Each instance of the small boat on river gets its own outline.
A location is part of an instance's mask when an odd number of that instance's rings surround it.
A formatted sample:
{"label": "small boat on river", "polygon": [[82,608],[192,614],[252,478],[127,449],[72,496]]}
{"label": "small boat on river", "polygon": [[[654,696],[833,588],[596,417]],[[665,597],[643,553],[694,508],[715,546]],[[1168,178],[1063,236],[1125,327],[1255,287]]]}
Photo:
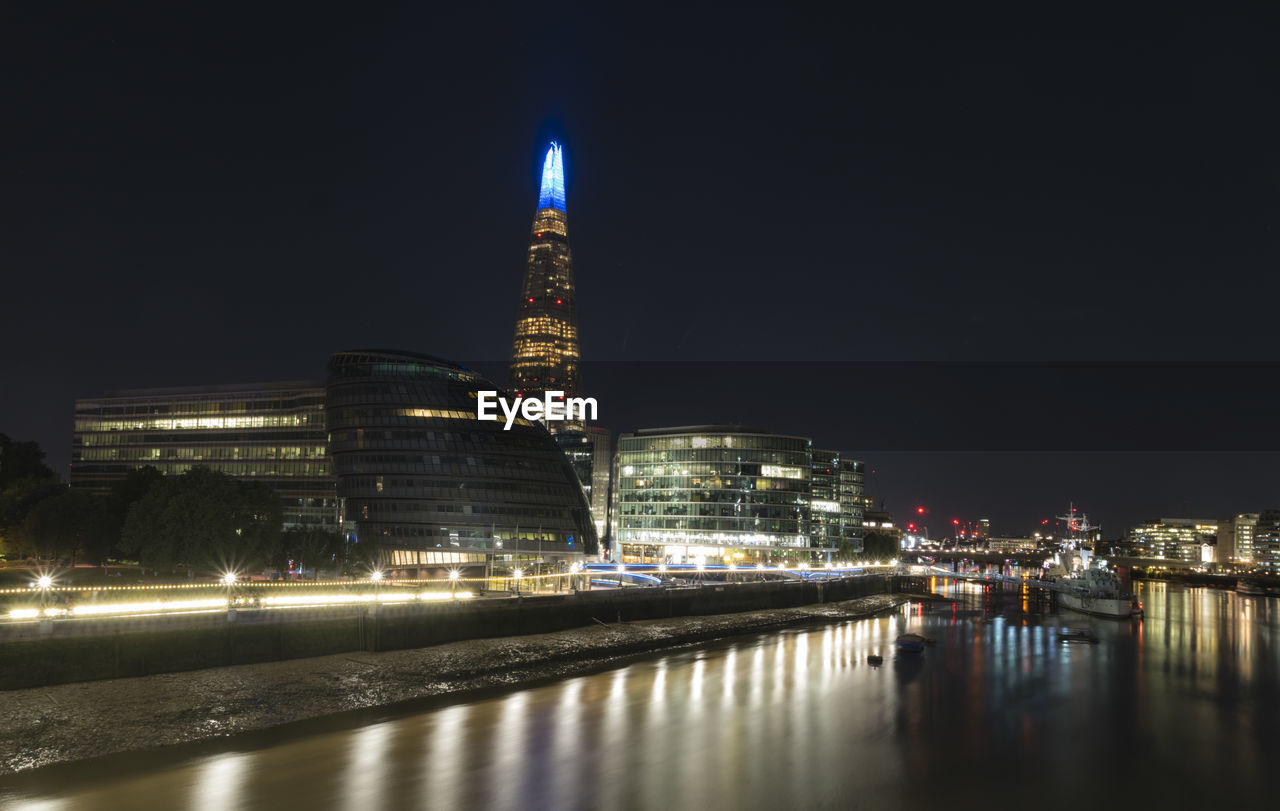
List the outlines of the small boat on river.
{"label": "small boat on river", "polygon": [[898,649],[905,652],[916,653],[923,651],[925,644],[934,641],[918,634],[910,633],[906,633],[899,636],[896,641]]}

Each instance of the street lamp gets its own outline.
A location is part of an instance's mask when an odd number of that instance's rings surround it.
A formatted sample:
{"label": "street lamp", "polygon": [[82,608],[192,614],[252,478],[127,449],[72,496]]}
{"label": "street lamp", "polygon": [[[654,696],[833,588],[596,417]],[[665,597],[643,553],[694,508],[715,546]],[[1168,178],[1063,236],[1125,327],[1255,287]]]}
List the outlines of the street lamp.
{"label": "street lamp", "polygon": [[222,584],[226,586],[228,611],[232,611],[232,602],[233,588],[237,580],[237,575],[233,572],[226,572],[221,579]]}
{"label": "street lamp", "polygon": [[48,575],[39,575],[35,585],[40,589],[40,613],[42,617],[45,613],[49,591],[53,583],[52,577]]}
{"label": "street lamp", "polygon": [[460,571],[457,569],[451,569],[448,574],[448,578],[450,582],[451,597],[456,594],[456,588],[460,575]]}
{"label": "street lamp", "polygon": [[620,589],[623,588],[623,580],[622,576],[625,572],[625,564],[619,564],[616,568],[617,573],[619,574],[618,581],[618,585]]}
{"label": "street lamp", "polygon": [[513,572],[513,584],[518,598],[519,596],[519,581],[523,574],[522,569],[516,568]]}

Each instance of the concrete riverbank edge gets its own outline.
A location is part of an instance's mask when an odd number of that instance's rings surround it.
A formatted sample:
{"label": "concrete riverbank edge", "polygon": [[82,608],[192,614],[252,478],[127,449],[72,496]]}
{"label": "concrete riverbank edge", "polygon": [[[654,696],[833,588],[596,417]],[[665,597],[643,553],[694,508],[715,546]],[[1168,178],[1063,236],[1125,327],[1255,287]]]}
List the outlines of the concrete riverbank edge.
{"label": "concrete riverbank edge", "polygon": [[405,702],[584,674],[629,656],[701,643],[729,636],[772,631],[801,624],[866,618],[913,599],[907,595],[878,594],[845,601],[782,609],[613,623],[533,635],[468,640],[412,650],[351,653],[8,691],[0,708],[0,776],[45,766],[132,751],[214,739],[357,710],[384,708]]}

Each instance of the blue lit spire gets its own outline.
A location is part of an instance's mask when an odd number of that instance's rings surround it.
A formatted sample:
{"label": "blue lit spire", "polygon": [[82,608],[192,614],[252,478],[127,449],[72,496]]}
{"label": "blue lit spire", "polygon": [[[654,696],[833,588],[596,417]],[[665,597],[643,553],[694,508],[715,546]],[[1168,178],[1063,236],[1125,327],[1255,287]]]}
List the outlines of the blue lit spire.
{"label": "blue lit spire", "polygon": [[539,202],[539,209],[550,208],[565,211],[565,191],[563,165],[562,148],[559,144],[552,142],[546,156],[543,169]]}

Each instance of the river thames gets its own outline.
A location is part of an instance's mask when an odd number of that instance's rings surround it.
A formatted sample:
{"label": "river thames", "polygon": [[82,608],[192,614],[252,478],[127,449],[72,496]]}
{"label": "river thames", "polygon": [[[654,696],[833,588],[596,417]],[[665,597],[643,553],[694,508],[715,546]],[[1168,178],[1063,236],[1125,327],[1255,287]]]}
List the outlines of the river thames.
{"label": "river thames", "polygon": [[[193,749],[130,754],[48,768],[0,780],[0,806],[25,809],[144,808],[888,808],[993,806],[1000,803],[1085,809],[1162,803],[1173,807],[1249,801],[1280,788],[1280,600],[1150,582],[1137,587],[1147,613],[1143,622],[1103,620],[1063,611],[1038,613],[1015,592],[987,596],[975,585],[946,589],[956,600],[908,604],[889,616],[747,637],[638,658],[591,675],[375,717],[324,719]],[[894,638],[909,630],[937,640],[918,655],[894,651]],[[1066,627],[1092,630],[1097,644],[1062,642],[1058,632]],[[881,654],[883,665],[869,664],[868,654]]]}

